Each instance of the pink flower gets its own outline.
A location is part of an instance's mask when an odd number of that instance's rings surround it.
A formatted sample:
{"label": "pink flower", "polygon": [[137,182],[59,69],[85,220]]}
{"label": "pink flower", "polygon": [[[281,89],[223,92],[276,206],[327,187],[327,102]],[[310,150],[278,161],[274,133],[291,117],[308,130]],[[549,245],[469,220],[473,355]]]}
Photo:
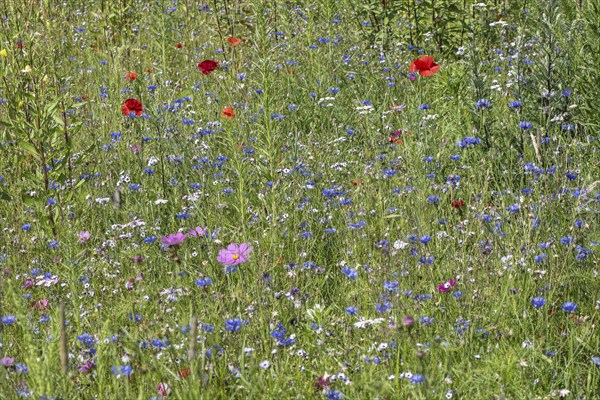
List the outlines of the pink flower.
{"label": "pink flower", "polygon": [[233,243],[228,245],[226,249],[221,249],[217,258],[217,260],[225,266],[234,266],[246,262],[248,259],[248,254],[254,249],[247,244],[248,243],[243,243],[239,245]]}
{"label": "pink flower", "polygon": [[79,241],[80,243],[84,243],[86,241],[90,239],[90,232],[88,231],[81,231],[79,234]]}
{"label": "pink flower", "polygon": [[202,228],[198,226],[198,227],[190,229],[190,230],[188,233],[189,236],[196,237],[203,237],[206,233],[208,229],[207,227],[203,228]]}
{"label": "pink flower", "polygon": [[4,366],[5,367],[10,367],[14,364],[14,360],[16,359],[9,357],[5,357],[1,359],[0,360],[0,365]]}
{"label": "pink flower", "polygon": [[179,232],[175,234],[169,234],[166,238],[164,235],[161,239],[163,243],[163,244],[171,246],[178,245],[186,239],[187,235],[180,232]]}
{"label": "pink flower", "polygon": [[170,384],[161,382],[158,385],[157,389],[160,396],[166,397],[167,396],[171,393],[171,388]]}
{"label": "pink flower", "polygon": [[89,373],[95,366],[94,362],[92,360],[88,360],[88,361],[78,367],[79,372],[84,373]]}
{"label": "pink flower", "polygon": [[448,282],[444,282],[443,284],[438,286],[438,288],[439,292],[444,293],[450,291],[452,287],[454,287],[456,283],[453,279],[449,279],[451,280]]}

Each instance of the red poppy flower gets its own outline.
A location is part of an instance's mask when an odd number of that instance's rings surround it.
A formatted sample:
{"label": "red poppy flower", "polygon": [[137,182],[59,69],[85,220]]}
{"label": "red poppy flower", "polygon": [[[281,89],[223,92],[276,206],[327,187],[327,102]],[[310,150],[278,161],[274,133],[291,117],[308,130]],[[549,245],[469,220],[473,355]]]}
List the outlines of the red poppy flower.
{"label": "red poppy flower", "polygon": [[137,78],[137,73],[132,71],[127,73],[125,79],[128,80],[135,81]]}
{"label": "red poppy flower", "polygon": [[236,114],[233,108],[229,107],[225,107],[221,112],[221,116],[228,119],[228,120],[232,120],[234,118]]}
{"label": "red poppy flower", "polygon": [[145,71],[148,73],[152,73],[153,71],[153,69],[151,68],[149,68]]}
{"label": "red poppy flower", "polygon": [[23,42],[21,41],[17,41],[16,43],[16,47],[20,49],[23,48]]}
{"label": "red poppy flower", "polygon": [[434,57],[428,56],[424,56],[420,58],[413,61],[410,66],[408,70],[412,73],[419,71],[418,72],[421,76],[428,77],[433,75],[440,69],[440,65],[434,63]]}
{"label": "red poppy flower", "polygon": [[238,46],[241,42],[242,41],[238,38],[234,37],[230,37],[229,39],[228,37],[228,41],[231,46],[234,47]]}
{"label": "red poppy flower", "polygon": [[184,368],[186,369],[179,370],[178,373],[179,377],[183,379],[187,379],[189,377],[190,373],[190,368]]}
{"label": "red poppy flower", "polygon": [[217,61],[211,60],[205,60],[198,64],[198,67],[203,74],[208,75],[212,72],[217,68],[219,64]]}
{"label": "red poppy flower", "polygon": [[176,46],[177,49],[181,49],[182,47],[182,43],[177,43]]}
{"label": "red poppy flower", "polygon": [[465,202],[462,200],[456,200],[452,201],[452,207],[458,209],[459,209],[465,206]]}
{"label": "red poppy flower", "polygon": [[140,116],[143,112],[143,106],[141,102],[139,100],[135,99],[127,99],[121,108],[123,115],[128,116],[133,112],[134,113],[138,116]]}

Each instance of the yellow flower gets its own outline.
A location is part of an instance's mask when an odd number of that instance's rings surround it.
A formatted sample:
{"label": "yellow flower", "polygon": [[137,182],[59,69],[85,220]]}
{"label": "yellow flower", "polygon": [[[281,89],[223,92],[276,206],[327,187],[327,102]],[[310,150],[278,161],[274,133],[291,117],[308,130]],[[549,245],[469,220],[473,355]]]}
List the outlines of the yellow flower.
{"label": "yellow flower", "polygon": [[32,68],[28,65],[26,65],[24,69],[20,71],[23,73],[30,73],[32,72]]}
{"label": "yellow flower", "polygon": [[0,49],[0,56],[5,57],[7,57],[8,54],[6,49],[2,49],[1,51]]}

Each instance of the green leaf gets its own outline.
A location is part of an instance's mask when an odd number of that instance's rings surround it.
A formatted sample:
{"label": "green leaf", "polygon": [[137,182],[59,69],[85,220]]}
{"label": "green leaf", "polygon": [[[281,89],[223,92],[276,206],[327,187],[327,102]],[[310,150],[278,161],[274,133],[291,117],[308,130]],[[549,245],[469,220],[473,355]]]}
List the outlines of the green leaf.
{"label": "green leaf", "polygon": [[12,197],[7,193],[3,191],[0,191],[0,200],[11,201],[12,199]]}
{"label": "green leaf", "polygon": [[41,161],[41,159],[38,151],[35,146],[30,143],[23,140],[19,140],[18,142],[18,146],[27,153],[33,156],[36,160]]}

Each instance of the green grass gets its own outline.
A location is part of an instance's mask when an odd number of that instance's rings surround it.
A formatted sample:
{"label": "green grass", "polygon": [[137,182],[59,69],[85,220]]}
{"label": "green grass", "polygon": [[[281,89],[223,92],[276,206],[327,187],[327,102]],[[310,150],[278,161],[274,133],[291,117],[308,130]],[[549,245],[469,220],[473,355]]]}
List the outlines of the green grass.
{"label": "green grass", "polygon": [[[598,271],[600,161],[595,110],[597,64],[588,62],[598,38],[596,8],[591,0],[580,7],[558,2],[475,5],[444,2],[334,2],[196,1],[123,3],[94,0],[85,2],[5,2],[0,41],[0,178],[0,360],[0,398],[159,398],[158,383],[168,384],[172,399],[266,398],[429,399],[541,399],[558,397],[594,399],[600,392],[600,336],[595,332],[600,309]],[[231,243],[252,245],[248,260],[230,272],[216,257]],[[411,62],[429,54],[442,66],[434,76],[408,75]],[[205,237],[188,237],[177,246],[162,245],[161,237],[207,226]],[[68,363],[62,372],[59,306],[65,304]],[[143,102],[144,115],[125,117],[120,107],[131,97]],[[210,58],[220,65],[205,76],[197,64]],[[189,336],[192,318],[199,320],[196,339]],[[451,279],[457,283],[446,293],[437,288]],[[236,112],[231,120],[220,115],[227,106]],[[242,321],[237,332],[226,329],[237,318]],[[196,341],[194,358],[187,359],[191,340]],[[243,40],[235,48],[226,41],[231,36]],[[479,99],[490,100],[490,108],[477,108]],[[578,304],[573,312],[564,311],[566,301]],[[531,301],[538,296],[546,301],[539,309]],[[402,323],[407,316],[415,318],[412,327]],[[127,377],[118,371],[121,366],[131,367]],[[397,130],[402,143],[391,143]]]}

